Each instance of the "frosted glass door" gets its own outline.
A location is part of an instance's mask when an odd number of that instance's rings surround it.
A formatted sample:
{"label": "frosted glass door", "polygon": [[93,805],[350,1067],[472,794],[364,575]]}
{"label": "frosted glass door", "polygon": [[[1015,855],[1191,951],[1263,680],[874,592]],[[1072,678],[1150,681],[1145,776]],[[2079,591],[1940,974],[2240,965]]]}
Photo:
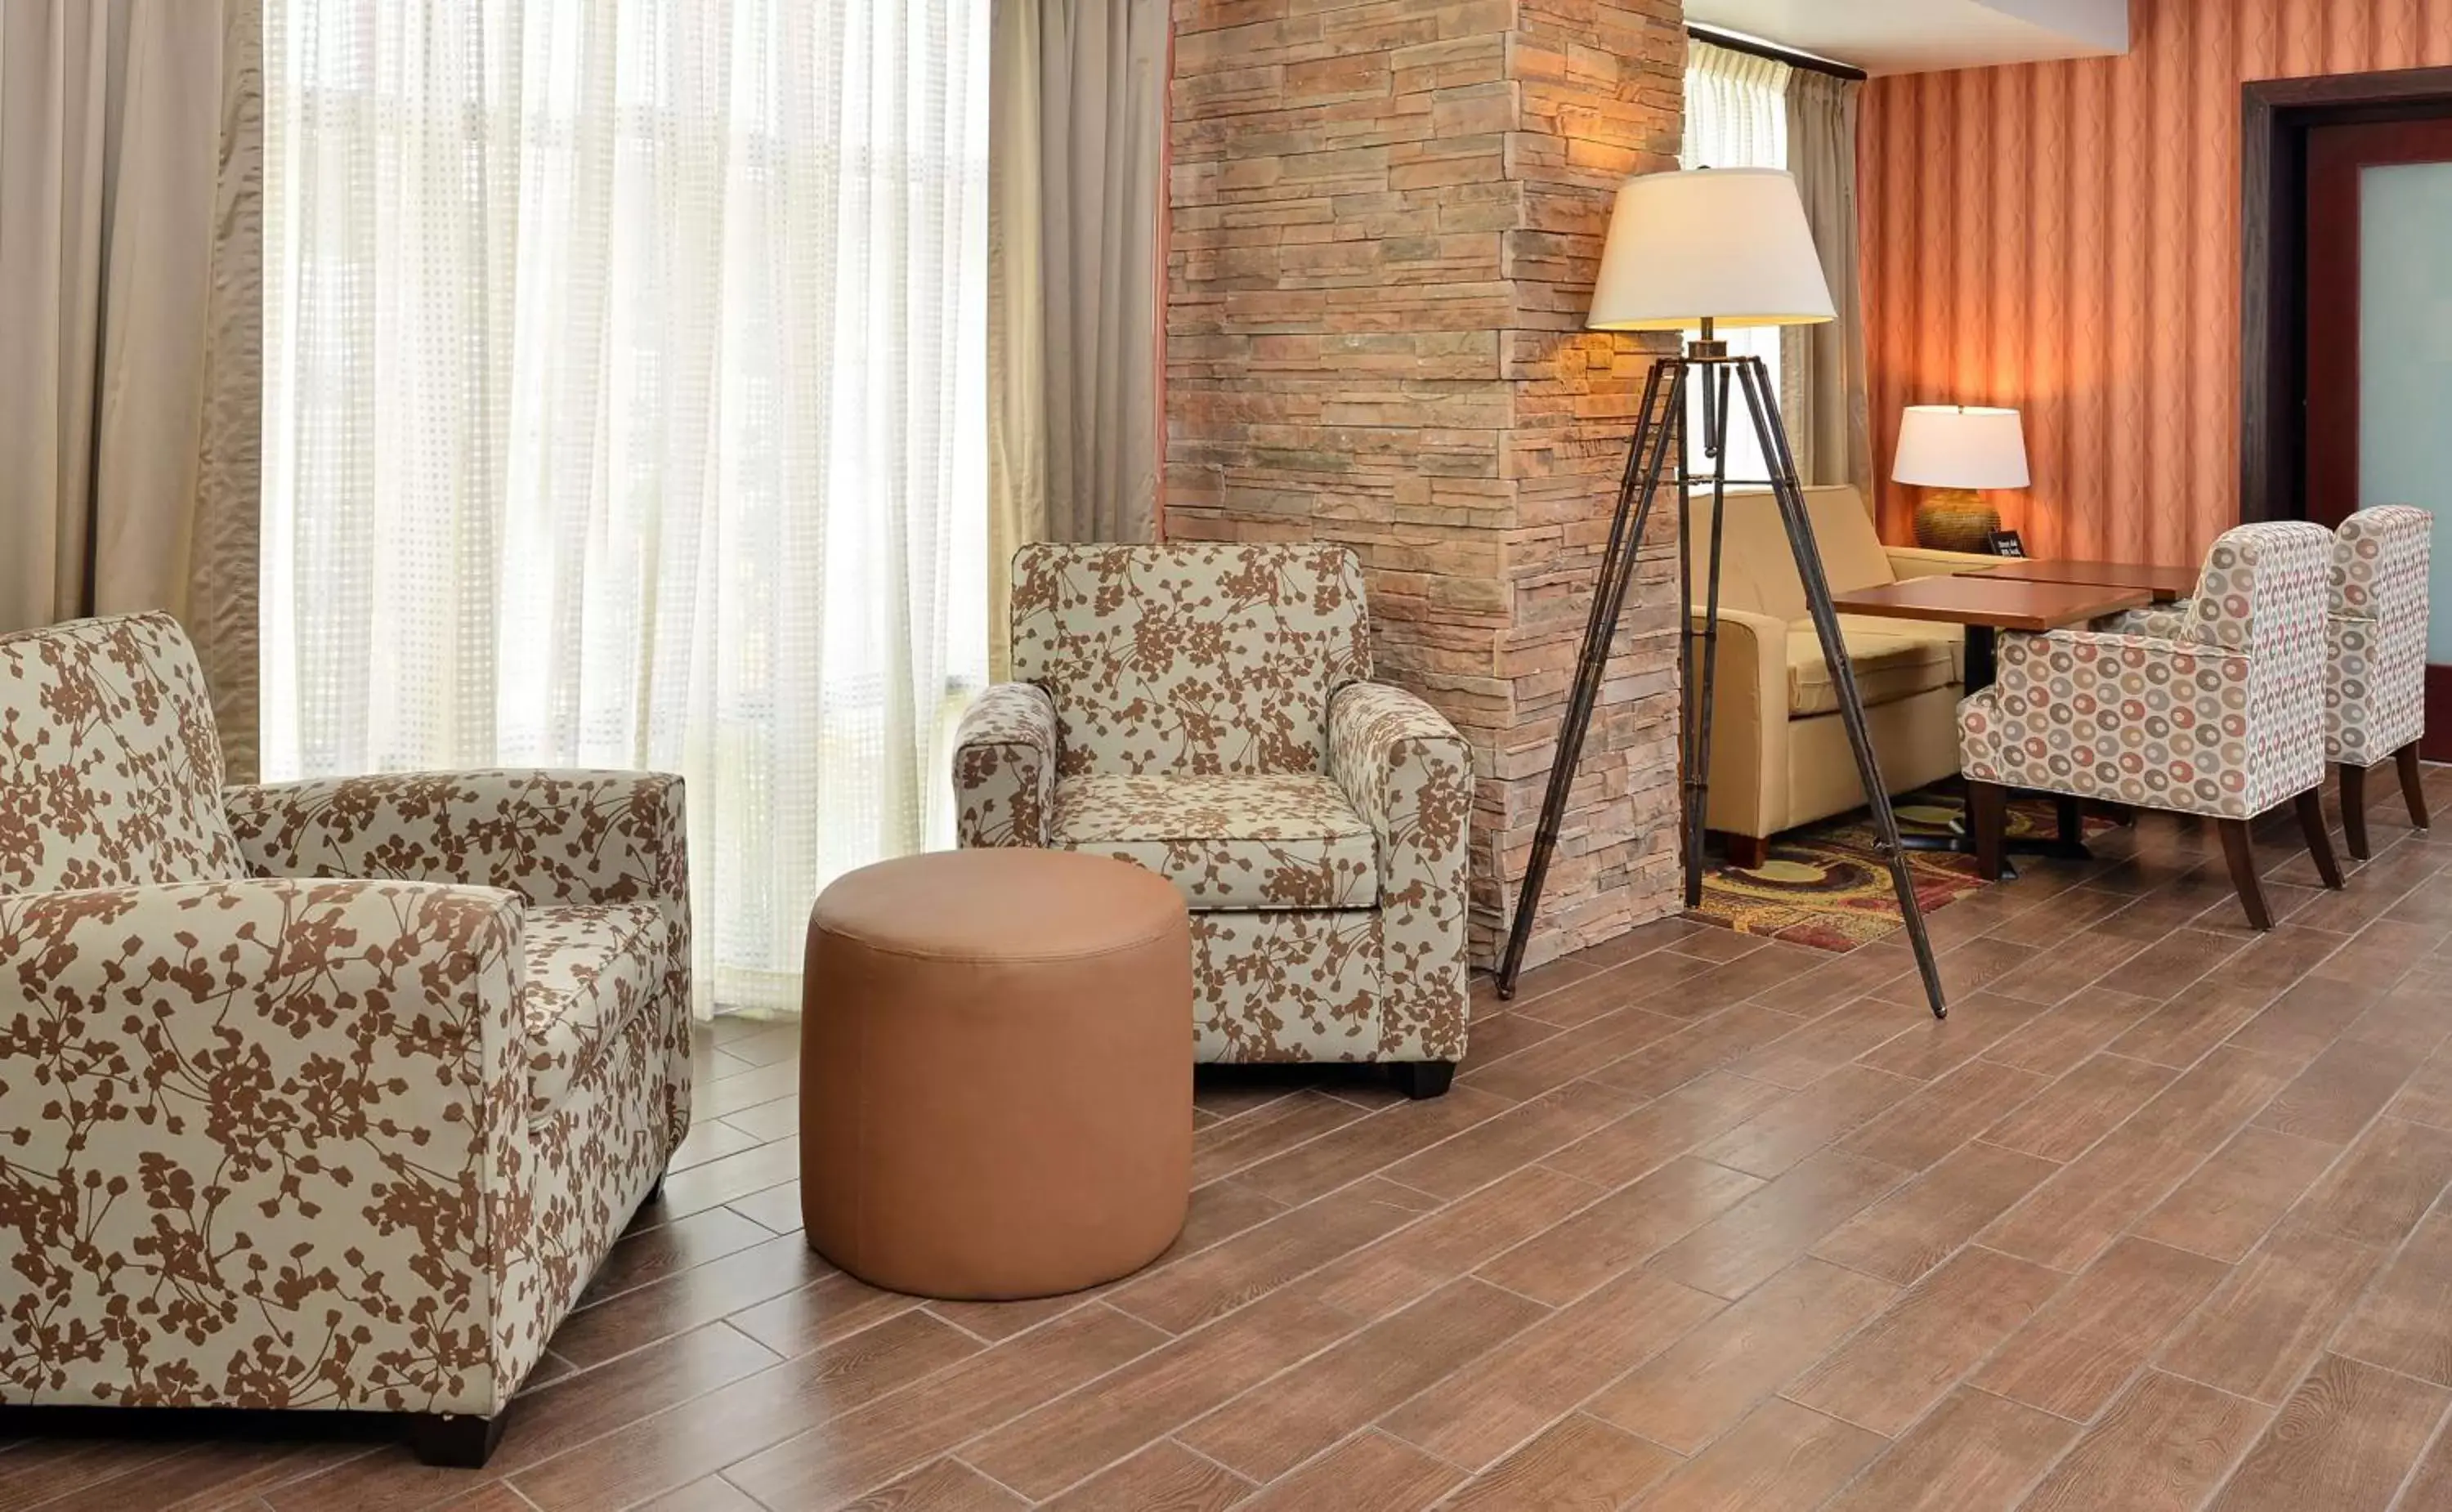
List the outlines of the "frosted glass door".
{"label": "frosted glass door", "polygon": [[2360,190],[2358,507],[2413,503],[2434,513],[2429,662],[2452,664],[2452,162],[2367,165],[2361,169]]}

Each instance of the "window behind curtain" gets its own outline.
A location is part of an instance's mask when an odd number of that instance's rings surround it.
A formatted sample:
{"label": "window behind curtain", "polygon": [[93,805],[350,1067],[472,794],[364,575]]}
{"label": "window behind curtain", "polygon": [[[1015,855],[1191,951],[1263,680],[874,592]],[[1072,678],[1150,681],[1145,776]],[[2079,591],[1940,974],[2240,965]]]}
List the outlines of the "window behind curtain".
{"label": "window behind curtain", "polygon": [[650,767],[687,776],[698,976],[723,1007],[793,1008],[808,903],[837,873],[951,836],[944,751],[962,700],[985,680],[984,346],[987,0],[267,0],[266,766],[277,776],[504,764]]}
{"label": "window behind curtain", "polygon": [[[1686,109],[1679,167],[1788,167],[1788,130],[1785,94],[1791,68],[1787,64],[1690,39],[1685,83]],[[1728,473],[1733,479],[1762,481],[1769,472],[1741,395],[1731,380]],[[1774,396],[1781,391],[1780,334],[1777,327],[1736,328],[1719,333],[1733,354],[1760,356],[1768,366]],[[1690,398],[1689,459],[1691,466],[1703,468],[1704,414],[1699,391]]]}

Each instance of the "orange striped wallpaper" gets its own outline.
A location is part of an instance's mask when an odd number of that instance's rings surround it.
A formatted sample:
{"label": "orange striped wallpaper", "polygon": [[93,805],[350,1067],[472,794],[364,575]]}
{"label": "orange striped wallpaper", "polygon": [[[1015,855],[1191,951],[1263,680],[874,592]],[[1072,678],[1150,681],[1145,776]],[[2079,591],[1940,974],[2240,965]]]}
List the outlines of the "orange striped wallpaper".
{"label": "orange striped wallpaper", "polygon": [[2024,409],[2033,487],[1992,496],[2034,554],[2194,564],[2207,541],[2238,518],[2240,87],[2247,79],[2452,65],[2452,0],[2130,0],[2132,51],[2122,57],[1876,78],[1866,87],[1859,146],[1860,203],[1871,414],[1885,537],[1905,542],[1915,491],[1886,481],[1902,405],[1912,403],[2007,403]]}

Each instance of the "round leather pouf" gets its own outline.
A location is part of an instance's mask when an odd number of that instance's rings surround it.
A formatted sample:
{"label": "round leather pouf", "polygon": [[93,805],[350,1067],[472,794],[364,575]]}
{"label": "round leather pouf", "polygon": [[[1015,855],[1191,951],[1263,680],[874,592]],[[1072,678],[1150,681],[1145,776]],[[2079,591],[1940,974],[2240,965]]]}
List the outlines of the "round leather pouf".
{"label": "round leather pouf", "polygon": [[846,1272],[886,1289],[947,1299],[1014,1299],[1072,1291],[1131,1273],[1168,1247],[1183,1225],[1190,1188],[1193,1049],[1192,964],[1186,908],[1173,885],[1130,862],[1066,852],[988,849],[922,854],[877,864],[840,876],[817,901],[807,933],[801,1049],[801,1202],[809,1245]]}

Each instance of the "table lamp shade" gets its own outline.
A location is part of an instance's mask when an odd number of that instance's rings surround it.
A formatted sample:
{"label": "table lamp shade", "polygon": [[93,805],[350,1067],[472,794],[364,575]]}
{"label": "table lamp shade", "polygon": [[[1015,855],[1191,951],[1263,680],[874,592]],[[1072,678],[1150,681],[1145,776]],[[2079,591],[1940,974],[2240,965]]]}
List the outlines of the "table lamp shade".
{"label": "table lamp shade", "polygon": [[1904,410],[1894,459],[1892,481],[1907,484],[1956,489],[2024,488],[2030,481],[2019,410],[2011,408],[1945,405],[1911,405]]}
{"label": "table lamp shade", "polygon": [[1777,169],[1709,168],[1631,176],[1618,189],[1587,322],[1588,329],[1687,329],[1708,318],[1724,327],[1815,324],[1835,319],[1834,307],[1794,182],[1789,173]]}

